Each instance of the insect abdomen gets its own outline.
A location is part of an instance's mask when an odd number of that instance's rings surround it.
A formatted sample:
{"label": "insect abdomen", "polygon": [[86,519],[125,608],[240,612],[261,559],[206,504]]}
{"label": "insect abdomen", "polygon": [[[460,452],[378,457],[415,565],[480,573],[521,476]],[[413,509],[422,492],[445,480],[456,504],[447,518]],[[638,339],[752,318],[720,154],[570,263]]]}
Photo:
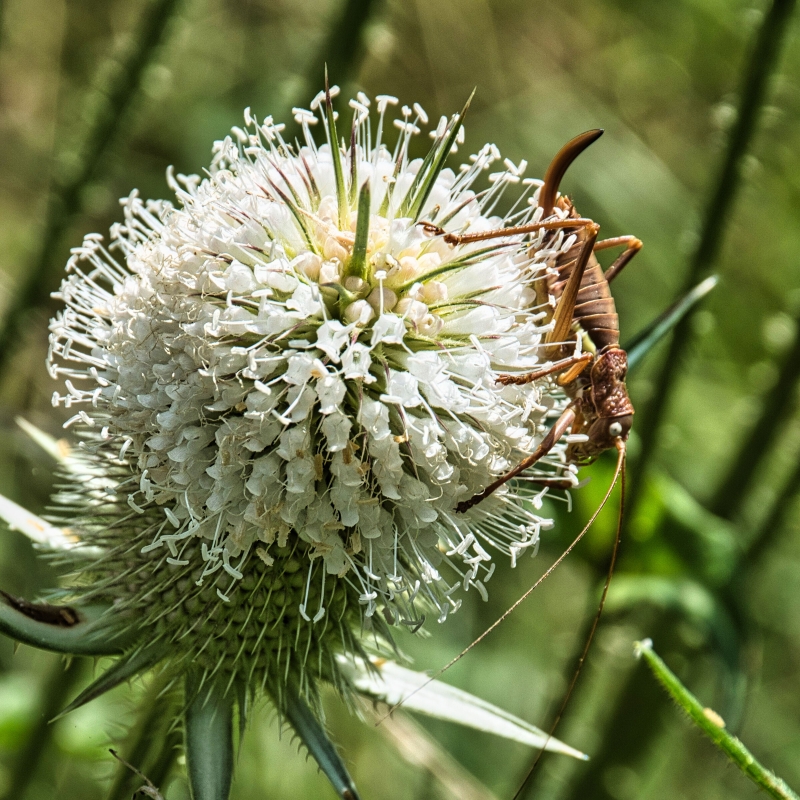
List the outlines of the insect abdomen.
{"label": "insect abdomen", "polygon": [[[578,293],[573,314],[574,321],[584,330],[599,352],[619,345],[619,321],[613,297],[601,266],[596,257],[592,254],[587,262]],[[561,297],[564,286],[571,275],[585,239],[584,228],[577,228],[577,238],[573,246],[565,253],[559,255],[555,265],[558,272],[558,277],[553,277],[548,289],[557,299]],[[577,216],[568,199],[563,197],[558,200],[558,205],[569,210],[570,216]]]}

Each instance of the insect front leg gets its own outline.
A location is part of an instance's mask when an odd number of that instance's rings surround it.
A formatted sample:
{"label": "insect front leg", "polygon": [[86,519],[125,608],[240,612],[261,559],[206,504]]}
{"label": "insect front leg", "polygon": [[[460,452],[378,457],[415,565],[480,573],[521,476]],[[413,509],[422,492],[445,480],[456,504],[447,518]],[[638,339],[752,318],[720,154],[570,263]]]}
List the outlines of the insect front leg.
{"label": "insect front leg", "polygon": [[642,248],[642,242],[634,236],[630,235],[625,235],[604,240],[596,243],[594,247],[595,252],[605,249],[625,245],[626,249],[610,266],[604,273],[604,277],[607,282],[611,282],[624,268]]}
{"label": "insect front leg", "polygon": [[426,233],[436,236],[441,235],[447,243],[454,246],[478,242],[496,238],[528,234],[544,230],[552,230],[587,227],[596,225],[592,219],[576,217],[574,218],[559,219],[474,233],[461,234],[449,233],[442,228],[430,222],[422,222],[418,223]]}
{"label": "insect front leg", "polygon": [[456,509],[459,513],[463,513],[482,501],[507,482],[540,460],[549,453],[574,422],[576,417],[576,411],[571,403],[562,413],[556,422],[548,432],[534,451],[511,470],[493,482],[483,490],[469,499],[458,504]]}

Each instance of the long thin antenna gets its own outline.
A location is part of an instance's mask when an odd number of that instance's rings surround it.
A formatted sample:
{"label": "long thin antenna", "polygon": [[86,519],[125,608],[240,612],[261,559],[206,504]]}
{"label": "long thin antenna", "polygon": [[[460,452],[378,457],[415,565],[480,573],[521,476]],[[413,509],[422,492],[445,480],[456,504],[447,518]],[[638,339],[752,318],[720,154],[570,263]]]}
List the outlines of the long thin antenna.
{"label": "long thin antenna", "polygon": [[598,609],[591,626],[589,633],[574,674],[561,705],[543,746],[538,752],[532,764],[512,799],[517,800],[534,773],[548,744],[553,737],[571,697],[592,643],[604,608],[612,577],[614,573],[621,535],[625,501],[625,444],[621,439],[617,439],[618,459],[614,477],[610,489],[598,511],[602,508],[621,475],[621,493],[616,533],[611,559]]}
{"label": "long thin antenna", "polygon": [[[375,724],[376,728],[408,699],[438,678],[460,660],[494,630],[530,596],[537,587],[547,579],[579,543],[589,530],[609,498],[616,484],[616,480],[620,473],[620,465],[624,460],[624,443],[620,440],[617,445],[620,453],[614,479],[602,501],[585,526],[570,544],[540,578],[519,598],[488,628],[449,662],[397,703],[389,708],[387,712],[378,719]],[[606,599],[604,591],[603,601]]]}

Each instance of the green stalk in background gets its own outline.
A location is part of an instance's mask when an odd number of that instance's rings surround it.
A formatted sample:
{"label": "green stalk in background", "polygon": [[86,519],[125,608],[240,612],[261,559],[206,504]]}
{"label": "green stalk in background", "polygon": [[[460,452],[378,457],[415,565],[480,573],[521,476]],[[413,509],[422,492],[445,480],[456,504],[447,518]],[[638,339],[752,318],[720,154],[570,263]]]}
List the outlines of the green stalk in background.
{"label": "green stalk in background", "polygon": [[739,739],[726,731],[724,721],[712,710],[703,706],[686,688],[653,650],[651,639],[636,643],[636,654],[644,659],[657,679],[679,706],[690,718],[739,769],[759,787],[778,800],[800,800],[797,794],[790,789],[786,783],[760,764]]}
{"label": "green stalk in background", "polygon": [[380,4],[380,0],[343,0],[339,14],[332,21],[328,32],[318,53],[310,62],[302,85],[298,93],[301,105],[307,103],[309,99],[307,95],[312,87],[318,86],[326,66],[332,82],[344,87],[345,83],[352,78],[365,50],[363,43],[364,30]]}
{"label": "green stalk in background", "polygon": [[108,85],[98,91],[105,99],[97,103],[82,144],[76,166],[65,175],[56,177],[50,194],[40,248],[24,271],[16,296],[0,329],[0,373],[4,369],[18,342],[26,320],[31,310],[45,303],[60,279],[59,275],[51,275],[52,260],[62,236],[71,219],[82,210],[84,188],[93,180],[97,179],[102,161],[114,142],[133,100],[137,97],[145,71],[154,59],[169,23],[176,13],[180,0],[153,0],[144,13],[127,55],[121,58],[118,69],[109,70],[111,75]]}
{"label": "green stalk in background", "polygon": [[22,746],[14,755],[6,791],[0,796],[0,800],[19,800],[23,798],[31,781],[36,775],[40,763],[44,754],[51,744],[55,727],[51,722],[63,709],[82,674],[83,660],[73,658],[65,669],[62,656],[56,656],[43,685],[39,692],[40,702],[34,722]]}
{"label": "green stalk in background", "polygon": [[[742,164],[754,137],[767,95],[769,80],[775,70],[795,5],[795,0],[773,0],[761,27],[744,76],[737,118],[730,135],[724,160],[705,213],[698,244],[693,254],[679,296],[683,296],[714,268],[737,194],[742,182]],[[669,350],[657,379],[652,402],[646,409],[637,427],[641,441],[640,458],[630,477],[630,508],[634,511],[642,481],[655,452],[658,433],[673,390],[677,383],[684,352],[691,338],[691,318],[686,316],[675,329]]]}

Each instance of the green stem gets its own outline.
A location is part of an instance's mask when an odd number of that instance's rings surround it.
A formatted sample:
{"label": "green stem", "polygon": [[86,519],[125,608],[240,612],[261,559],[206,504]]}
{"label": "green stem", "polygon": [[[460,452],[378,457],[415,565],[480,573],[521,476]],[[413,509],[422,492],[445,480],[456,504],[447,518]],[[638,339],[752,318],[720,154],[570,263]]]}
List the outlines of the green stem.
{"label": "green stem", "polygon": [[[331,25],[323,46],[309,65],[303,87],[303,92],[308,92],[318,85],[326,65],[333,82],[343,86],[351,79],[365,50],[362,42],[366,26],[380,4],[380,0],[344,0],[341,5],[341,12]],[[304,94],[300,104],[309,102]]]}
{"label": "green stem", "polygon": [[[163,673],[154,677],[139,705],[137,721],[126,737],[124,744],[123,758],[149,778],[151,782],[162,790],[177,757],[180,738],[178,727],[173,723],[177,712],[174,699],[168,695],[169,674]],[[141,779],[126,766],[120,762],[106,800],[128,800],[142,783]]]}
{"label": "green stem", "polygon": [[748,489],[757,472],[762,460],[782,429],[788,415],[795,403],[794,387],[800,376],[800,320],[798,320],[797,332],[790,352],[783,364],[777,381],[764,400],[759,418],[733,460],[726,476],[721,482],[709,506],[712,512],[724,518],[732,519],[737,516],[748,493]]}
{"label": "green stem", "polygon": [[19,800],[24,797],[27,788],[37,773],[39,764],[45,752],[51,744],[55,726],[50,722],[63,708],[82,672],[83,661],[74,658],[65,669],[62,659],[58,657],[47,676],[44,686],[40,693],[41,701],[34,723],[21,748],[15,756],[6,791],[1,795],[0,800]]}
{"label": "green stem", "polygon": [[785,782],[761,765],[738,738],[727,732],[721,719],[716,713],[702,705],[669,669],[659,656],[652,650],[652,641],[648,639],[636,644],[636,651],[647,663],[654,675],[674,700],[687,714],[690,718],[730,759],[748,777],[757,785],[773,797],[782,800],[800,800]]}
{"label": "green stem", "polygon": [[[758,34],[743,81],[737,121],[731,132],[724,160],[712,194],[707,206],[698,244],[694,252],[679,296],[686,294],[706,274],[712,270],[719,254],[724,234],[742,179],[742,164],[754,136],[766,97],[769,79],[774,72],[795,4],[795,0],[773,0]],[[657,380],[653,400],[637,427],[641,440],[641,454],[637,468],[632,471],[631,490],[631,506],[635,504],[648,465],[654,454],[658,432],[672,393],[676,386],[685,351],[691,337],[691,319],[688,315],[675,328],[668,353]]]}
{"label": "green stem", "polygon": [[5,365],[12,351],[11,346],[23,331],[29,311],[46,303],[50,293],[55,287],[55,281],[50,273],[54,253],[58,253],[58,244],[70,220],[83,209],[83,189],[93,180],[97,178],[101,161],[113,142],[140,87],[145,70],[153,60],[168,24],[174,16],[180,0],[153,0],[143,15],[132,47],[117,69],[111,70],[112,77],[107,87],[92,95],[96,103],[94,112],[81,147],[77,166],[68,175],[56,178],[48,203],[44,228],[40,237],[41,247],[23,274],[22,284],[0,330],[0,372]]}

